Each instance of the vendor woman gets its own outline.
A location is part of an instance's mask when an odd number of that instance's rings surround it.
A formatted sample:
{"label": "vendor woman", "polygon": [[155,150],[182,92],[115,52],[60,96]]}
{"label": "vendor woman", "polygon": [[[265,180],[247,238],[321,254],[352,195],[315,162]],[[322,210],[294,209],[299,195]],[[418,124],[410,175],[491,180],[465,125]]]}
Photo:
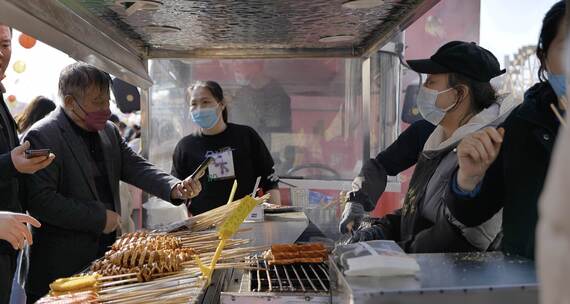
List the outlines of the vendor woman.
{"label": "vendor woman", "polygon": [[172,175],[179,177],[186,177],[193,173],[208,156],[215,159],[208,167],[207,172],[201,180],[203,191],[190,202],[189,210],[193,216],[218,207],[226,203],[229,197],[234,180],[238,181],[238,185],[234,200],[239,199],[253,192],[257,177],[261,177],[259,187],[263,192],[271,194],[270,203],[280,204],[280,197],[278,189],[278,179],[274,170],[274,162],[266,146],[258,134],[249,126],[228,123],[227,107],[221,86],[213,81],[198,81],[188,88],[188,101],[190,105],[190,116],[193,122],[199,127],[199,131],[193,133],[181,139],[174,150],[173,157]]}

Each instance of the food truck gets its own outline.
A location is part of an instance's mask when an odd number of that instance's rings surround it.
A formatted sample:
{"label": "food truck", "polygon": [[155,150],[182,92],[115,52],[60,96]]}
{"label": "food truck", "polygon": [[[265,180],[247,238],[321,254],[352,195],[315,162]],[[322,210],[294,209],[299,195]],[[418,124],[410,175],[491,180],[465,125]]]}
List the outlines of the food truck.
{"label": "food truck", "polygon": [[[537,303],[538,286],[533,262],[498,252],[470,253],[411,254],[404,261],[420,267],[412,276],[372,277],[346,276],[340,253],[335,244],[341,236],[337,229],[346,193],[363,163],[390,145],[407,126],[420,118],[414,100],[423,77],[406,67],[405,59],[429,55],[451,36],[463,40],[478,41],[479,0],[456,5],[436,0],[189,1],[169,0],[6,0],[0,3],[0,17],[3,22],[60,50],[77,60],[89,63],[138,89],[140,100],[142,156],[170,173],[173,149],[180,139],[197,128],[190,123],[187,87],[196,80],[214,80],[220,83],[228,99],[230,121],[249,125],[257,131],[269,149],[279,176],[282,207],[262,212],[262,220],[245,221],[232,239],[228,239],[218,267],[207,280],[201,280],[205,272],[191,256],[196,255],[204,261],[211,261],[217,248],[217,229],[240,204],[235,202],[202,215],[165,220],[161,225],[131,233],[119,239],[118,247],[145,238],[140,244],[174,244],[176,250],[187,254],[172,271],[144,272],[142,263],[136,272],[110,272],[101,277],[83,277],[97,282],[87,301],[106,303],[432,303]],[[374,215],[382,215],[400,206],[412,171],[389,177],[385,192]],[[376,244],[398,256],[403,254],[394,243]],[[152,253],[138,253],[126,256],[147,261]],[[456,20],[442,19],[447,10],[456,10]],[[105,261],[95,261],[91,269],[102,269]],[[146,220],[158,211],[150,209],[144,212]],[[263,79],[264,86],[251,86],[256,79]],[[291,256],[290,261],[281,263],[278,256]],[[144,201],[157,200],[144,195]]]}

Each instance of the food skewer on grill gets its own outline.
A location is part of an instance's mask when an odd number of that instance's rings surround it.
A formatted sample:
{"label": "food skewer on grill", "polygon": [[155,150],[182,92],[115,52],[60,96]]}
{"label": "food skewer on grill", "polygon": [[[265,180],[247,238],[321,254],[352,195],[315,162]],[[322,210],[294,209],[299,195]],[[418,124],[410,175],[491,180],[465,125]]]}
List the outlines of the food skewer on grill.
{"label": "food skewer on grill", "polygon": [[263,256],[267,261],[269,265],[284,265],[296,263],[320,263],[325,261],[328,256],[328,251],[324,245],[320,243],[310,243],[306,244],[276,244],[272,245],[270,250],[266,251]]}

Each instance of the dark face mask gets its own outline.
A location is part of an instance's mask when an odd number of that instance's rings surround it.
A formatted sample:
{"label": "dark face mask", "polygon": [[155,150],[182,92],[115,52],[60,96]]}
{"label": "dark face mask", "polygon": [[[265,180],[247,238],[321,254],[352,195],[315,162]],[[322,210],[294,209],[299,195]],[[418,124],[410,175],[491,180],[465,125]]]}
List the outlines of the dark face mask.
{"label": "dark face mask", "polygon": [[85,111],[77,101],[74,97],[75,102],[84,113],[85,115],[84,121],[89,131],[94,132],[100,131],[104,129],[107,121],[111,117],[111,112],[108,108],[104,110],[89,112]]}

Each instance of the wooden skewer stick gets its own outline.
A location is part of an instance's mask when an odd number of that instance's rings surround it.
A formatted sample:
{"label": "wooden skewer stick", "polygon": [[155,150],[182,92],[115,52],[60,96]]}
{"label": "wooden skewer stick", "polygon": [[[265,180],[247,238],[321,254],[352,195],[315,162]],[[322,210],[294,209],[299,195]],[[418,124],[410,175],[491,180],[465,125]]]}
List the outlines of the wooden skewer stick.
{"label": "wooden skewer stick", "polygon": [[557,118],[564,127],[566,127],[566,123],[564,119],[554,104],[551,103],[550,105],[551,109]]}
{"label": "wooden skewer stick", "polygon": [[[188,303],[191,301],[192,297],[191,295],[187,296],[179,296],[174,298],[164,299],[160,299],[160,303],[163,304],[183,304]],[[157,300],[156,299],[152,299],[150,300],[146,300],[141,302],[137,302],[137,304],[153,304],[157,302]]]}
{"label": "wooden skewer stick", "polygon": [[131,279],[127,279],[116,281],[112,281],[101,284],[100,287],[103,288],[112,286],[121,285],[133,282],[137,282],[139,281],[138,278],[129,278]]}
{"label": "wooden skewer stick", "polygon": [[105,281],[112,280],[120,278],[130,277],[135,276],[138,274],[136,273],[126,273],[128,274],[123,274],[108,276],[101,277],[96,280],[99,281]]}
{"label": "wooden skewer stick", "polygon": [[560,105],[562,109],[566,111],[568,107],[568,102],[565,96],[562,96],[559,100]]}
{"label": "wooden skewer stick", "polygon": [[115,295],[103,296],[100,297],[100,301],[106,303],[110,304],[115,303],[129,303],[134,300],[139,300],[147,298],[155,298],[159,295],[173,291],[177,291],[191,287],[186,284],[177,286],[146,291],[127,292]]}
{"label": "wooden skewer stick", "polygon": [[124,285],[116,287],[104,289],[101,290],[101,293],[108,293],[115,292],[128,289],[129,290],[145,289],[152,288],[152,286],[158,286],[162,284],[174,281],[181,280],[189,280],[190,282],[199,281],[198,278],[202,273],[183,270],[180,273],[165,277],[160,278],[148,282],[132,283],[134,284]]}

